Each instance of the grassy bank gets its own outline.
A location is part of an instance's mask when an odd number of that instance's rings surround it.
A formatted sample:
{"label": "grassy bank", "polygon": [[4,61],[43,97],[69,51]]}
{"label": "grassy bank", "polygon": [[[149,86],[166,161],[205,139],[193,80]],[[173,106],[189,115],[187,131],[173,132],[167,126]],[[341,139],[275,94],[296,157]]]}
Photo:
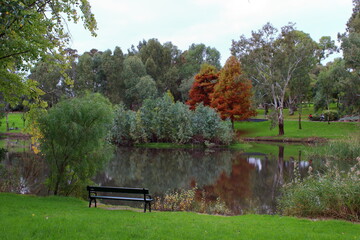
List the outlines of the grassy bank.
{"label": "grassy bank", "polygon": [[106,239],[337,239],[359,239],[360,225],[348,222],[331,220],[317,221],[276,216],[251,215],[228,217],[203,215],[185,212],[159,212],[145,213],[120,210],[114,211],[97,208],[87,208],[87,202],[72,198],[52,197],[38,197],[1,193],[0,198],[0,239],[91,239],[95,238]]}
{"label": "grassy bank", "polygon": [[[24,128],[24,122],[22,118],[23,117],[23,113],[21,112],[15,112],[13,113],[9,113],[8,117],[9,127],[12,128],[19,128],[16,130],[12,130],[8,132],[12,133],[18,133],[22,131],[20,130]],[[1,122],[0,127],[0,133],[4,133],[7,132],[6,129],[6,118],[2,118],[4,119],[0,119]]]}
{"label": "grassy bank", "polygon": [[352,134],[360,131],[359,123],[353,122],[332,122],[329,124],[326,122],[316,122],[306,121],[302,122],[302,127],[301,131],[298,127],[298,121],[285,121],[285,135],[281,137],[278,137],[278,129],[277,127],[271,130],[270,129],[270,124],[269,120],[264,122],[235,122],[235,129],[241,133],[241,137],[270,137],[275,139],[292,138],[307,138],[312,137],[327,138],[332,139],[343,138]]}

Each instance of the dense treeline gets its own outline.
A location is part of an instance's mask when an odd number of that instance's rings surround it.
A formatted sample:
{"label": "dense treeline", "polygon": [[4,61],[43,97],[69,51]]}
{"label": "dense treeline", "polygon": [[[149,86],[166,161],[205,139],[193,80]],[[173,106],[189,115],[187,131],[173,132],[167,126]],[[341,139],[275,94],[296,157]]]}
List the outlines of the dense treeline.
{"label": "dense treeline", "polygon": [[31,71],[29,78],[38,81],[42,90],[46,93],[43,98],[51,104],[57,103],[62,95],[77,96],[85,91],[96,92],[100,93],[109,98],[112,103],[116,104],[123,103],[128,109],[138,109],[145,99],[158,97],[167,91],[171,92],[176,100],[187,100],[189,90],[192,84],[194,75],[198,73],[202,64],[206,63],[214,66],[218,69],[221,69],[220,60],[220,53],[214,48],[208,47],[203,44],[192,44],[187,51],[182,51],[170,42],[162,44],[156,39],[142,40],[137,47],[132,46],[125,55],[120,47],[116,47],[113,51],[109,50],[103,51],[93,49],[80,55],[73,49],[66,49],[67,58],[72,68],[65,73],[72,79],[73,85],[70,86],[63,81],[64,77],[61,73],[61,69],[55,65],[55,59],[52,61],[39,61]]}

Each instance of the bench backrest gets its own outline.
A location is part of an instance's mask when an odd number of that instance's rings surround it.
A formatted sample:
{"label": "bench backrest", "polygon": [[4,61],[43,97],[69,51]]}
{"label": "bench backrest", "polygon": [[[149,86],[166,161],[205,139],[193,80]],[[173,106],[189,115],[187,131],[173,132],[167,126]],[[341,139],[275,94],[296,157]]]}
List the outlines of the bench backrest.
{"label": "bench backrest", "polygon": [[149,194],[149,190],[145,188],[133,188],[121,187],[117,187],[99,186],[87,186],[87,190],[89,191],[102,192],[116,192],[120,193],[139,194]]}

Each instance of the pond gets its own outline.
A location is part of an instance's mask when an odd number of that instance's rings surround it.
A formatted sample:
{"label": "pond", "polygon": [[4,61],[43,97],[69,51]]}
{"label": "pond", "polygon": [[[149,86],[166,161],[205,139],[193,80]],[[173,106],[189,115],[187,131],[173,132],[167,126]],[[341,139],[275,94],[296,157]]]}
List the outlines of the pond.
{"label": "pond", "polygon": [[[309,162],[301,160],[302,156],[307,147],[302,145],[284,145],[251,143],[247,150],[217,149],[158,149],[121,147],[116,150],[114,157],[93,180],[96,184],[107,186],[148,187],[153,197],[164,197],[164,195],[175,191],[188,190],[196,187],[197,200],[212,202],[220,201],[234,214],[252,213],[271,214],[276,213],[276,200],[280,193],[280,187],[294,178],[294,165],[298,163],[300,174],[305,177],[308,170]],[[2,175],[0,182],[0,191],[10,191],[43,195],[47,194],[46,189],[43,184],[47,169],[40,158],[24,150],[20,152],[8,152],[3,162],[7,170],[6,176],[0,168]]]}
{"label": "pond", "polygon": [[285,183],[291,181],[294,175],[294,163],[298,161],[301,175],[306,175],[309,163],[301,160],[301,152],[306,146],[287,146],[296,152],[296,156],[284,155],[286,147],[275,145],[254,144],[253,150],[260,149],[265,146],[267,150],[271,149],[274,153],[255,152],[224,149],[160,149],[134,148],[118,148],[114,158],[106,167],[104,171],[96,176],[94,180],[97,184],[105,186],[132,186],[148,188],[153,196],[162,197],[167,193],[182,190],[187,190],[196,187],[196,192],[201,195],[197,199],[205,198],[207,202],[216,202],[219,198],[233,214],[249,213],[274,214],[276,210],[276,200],[279,195],[280,187]]}

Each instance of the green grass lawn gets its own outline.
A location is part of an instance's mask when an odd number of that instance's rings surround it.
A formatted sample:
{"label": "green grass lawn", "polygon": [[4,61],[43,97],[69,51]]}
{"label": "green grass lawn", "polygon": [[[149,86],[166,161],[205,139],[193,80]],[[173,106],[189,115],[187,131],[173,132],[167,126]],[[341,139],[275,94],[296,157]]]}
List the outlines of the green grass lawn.
{"label": "green grass lawn", "polygon": [[360,239],[360,225],[348,222],[335,220],[317,221],[287,217],[263,215],[249,215],[228,217],[204,215],[187,212],[156,212],[146,213],[123,210],[109,210],[98,208],[88,208],[87,202],[73,198],[57,197],[38,197],[1,193],[0,198],[0,239],[127,239],[278,239],[330,239],[339,240]]}
{"label": "green grass lawn", "polygon": [[[24,127],[24,122],[22,118],[23,117],[23,113],[21,112],[16,112],[14,113],[9,113],[8,117],[9,127],[12,128],[18,128],[18,130],[12,130],[8,132],[12,133],[19,133]],[[0,119],[1,122],[0,127],[0,133],[5,133],[6,131],[6,119],[4,118],[2,119]]]}
{"label": "green grass lawn", "polygon": [[[342,138],[350,135],[351,134],[355,134],[360,132],[359,123],[349,122],[350,123],[342,122],[332,122],[329,124],[326,122],[322,122],[302,121],[302,130],[298,130],[298,122],[289,120],[284,123],[285,134],[282,138],[298,138],[317,137],[334,139],[338,138]],[[235,129],[241,131],[241,137],[276,137],[278,134],[278,129],[277,127],[271,130],[270,129],[270,121],[264,122],[235,122]]]}

